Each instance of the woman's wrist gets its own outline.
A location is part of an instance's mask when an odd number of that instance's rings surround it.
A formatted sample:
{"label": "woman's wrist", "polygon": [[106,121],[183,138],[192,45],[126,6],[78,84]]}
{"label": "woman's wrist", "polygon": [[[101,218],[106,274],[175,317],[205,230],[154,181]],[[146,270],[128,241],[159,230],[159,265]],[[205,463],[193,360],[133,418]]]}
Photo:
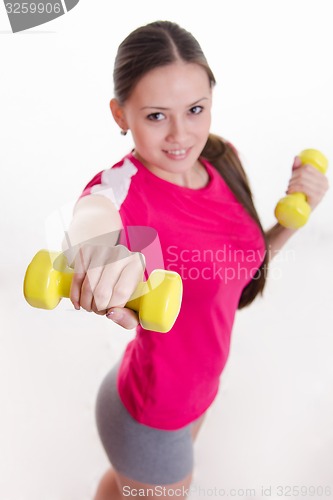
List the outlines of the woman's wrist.
{"label": "woman's wrist", "polygon": [[298,230],[296,229],[290,229],[283,226],[278,223],[271,227],[268,231],[265,232],[267,243],[267,248],[269,255],[269,260],[272,260],[275,256],[287,242]]}

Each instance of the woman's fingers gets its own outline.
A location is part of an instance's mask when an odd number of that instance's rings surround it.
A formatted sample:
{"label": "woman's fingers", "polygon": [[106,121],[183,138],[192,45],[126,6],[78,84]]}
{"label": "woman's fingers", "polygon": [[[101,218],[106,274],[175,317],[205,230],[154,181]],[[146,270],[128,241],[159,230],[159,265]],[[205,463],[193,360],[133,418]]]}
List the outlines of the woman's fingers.
{"label": "woman's fingers", "polygon": [[133,254],[127,264],[122,270],[119,274],[119,277],[117,281],[114,286],[112,296],[110,301],[107,307],[109,309],[113,307],[124,307],[125,305],[133,295],[135,291],[137,291],[139,282],[142,282],[144,271],[144,269],[140,255],[141,254]]}
{"label": "woman's fingers", "polygon": [[81,303],[81,293],[82,287],[86,277],[86,271],[90,265],[91,256],[85,252],[80,248],[74,260],[74,270],[70,293],[70,299],[74,305],[75,309],[80,309]]}
{"label": "woman's fingers", "polygon": [[105,266],[93,291],[93,309],[96,313],[100,314],[113,307],[124,307],[136,289],[143,276],[144,269],[141,257],[139,253],[131,253],[127,251],[127,256],[118,261],[112,263]]}
{"label": "woman's fingers", "polygon": [[[74,273],[70,294],[73,305],[77,309],[82,308],[100,315],[106,314],[109,310],[116,307],[121,311],[136,289],[143,276],[145,265],[144,256],[138,252],[132,252],[122,245],[111,247],[96,246],[86,245],[79,250],[74,263]],[[127,328],[134,328],[138,323],[138,316],[132,311],[127,310],[122,313],[123,319],[118,323]],[[116,315],[110,314],[111,319],[117,320]]]}
{"label": "woman's fingers", "polygon": [[300,192],[305,194],[312,209],[314,209],[320,202],[329,188],[328,178],[312,166],[307,164],[298,169],[297,165],[293,170],[292,176],[288,185],[287,194],[291,194],[296,192]]}

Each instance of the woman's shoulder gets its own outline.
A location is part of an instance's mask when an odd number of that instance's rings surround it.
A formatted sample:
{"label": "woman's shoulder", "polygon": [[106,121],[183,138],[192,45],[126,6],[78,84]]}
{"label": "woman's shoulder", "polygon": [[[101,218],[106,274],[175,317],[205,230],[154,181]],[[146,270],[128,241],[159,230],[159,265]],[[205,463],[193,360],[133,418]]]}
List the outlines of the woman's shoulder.
{"label": "woman's shoulder", "polygon": [[119,208],[127,195],[131,184],[131,178],[136,174],[138,170],[131,160],[129,155],[126,156],[110,167],[100,171],[88,182],[81,193],[80,198],[88,195],[97,194],[109,197],[118,208]]}

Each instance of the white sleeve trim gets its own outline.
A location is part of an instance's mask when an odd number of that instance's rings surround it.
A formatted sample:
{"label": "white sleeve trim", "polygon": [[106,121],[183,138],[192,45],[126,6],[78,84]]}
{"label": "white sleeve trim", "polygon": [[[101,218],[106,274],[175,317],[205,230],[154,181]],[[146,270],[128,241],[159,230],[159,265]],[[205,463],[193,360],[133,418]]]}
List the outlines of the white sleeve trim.
{"label": "white sleeve trim", "polygon": [[91,194],[95,194],[102,195],[110,199],[116,207],[118,211],[126,198],[131,184],[131,177],[135,175],[138,170],[128,158],[126,158],[121,167],[111,168],[107,170],[103,171],[101,178],[101,184],[96,185],[91,188]]}

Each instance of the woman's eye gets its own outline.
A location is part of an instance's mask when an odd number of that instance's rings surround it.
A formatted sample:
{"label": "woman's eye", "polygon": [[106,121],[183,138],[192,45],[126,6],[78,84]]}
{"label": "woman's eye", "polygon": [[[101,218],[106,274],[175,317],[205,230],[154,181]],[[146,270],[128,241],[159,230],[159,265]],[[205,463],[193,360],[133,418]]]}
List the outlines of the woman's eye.
{"label": "woman's eye", "polygon": [[147,116],[148,119],[152,121],[160,121],[164,119],[164,114],[159,112],[155,112],[157,113],[152,113]]}
{"label": "woman's eye", "polygon": [[198,114],[202,112],[204,108],[202,107],[204,106],[200,106],[199,105],[195,106],[191,108],[190,109],[190,113],[193,114]]}

